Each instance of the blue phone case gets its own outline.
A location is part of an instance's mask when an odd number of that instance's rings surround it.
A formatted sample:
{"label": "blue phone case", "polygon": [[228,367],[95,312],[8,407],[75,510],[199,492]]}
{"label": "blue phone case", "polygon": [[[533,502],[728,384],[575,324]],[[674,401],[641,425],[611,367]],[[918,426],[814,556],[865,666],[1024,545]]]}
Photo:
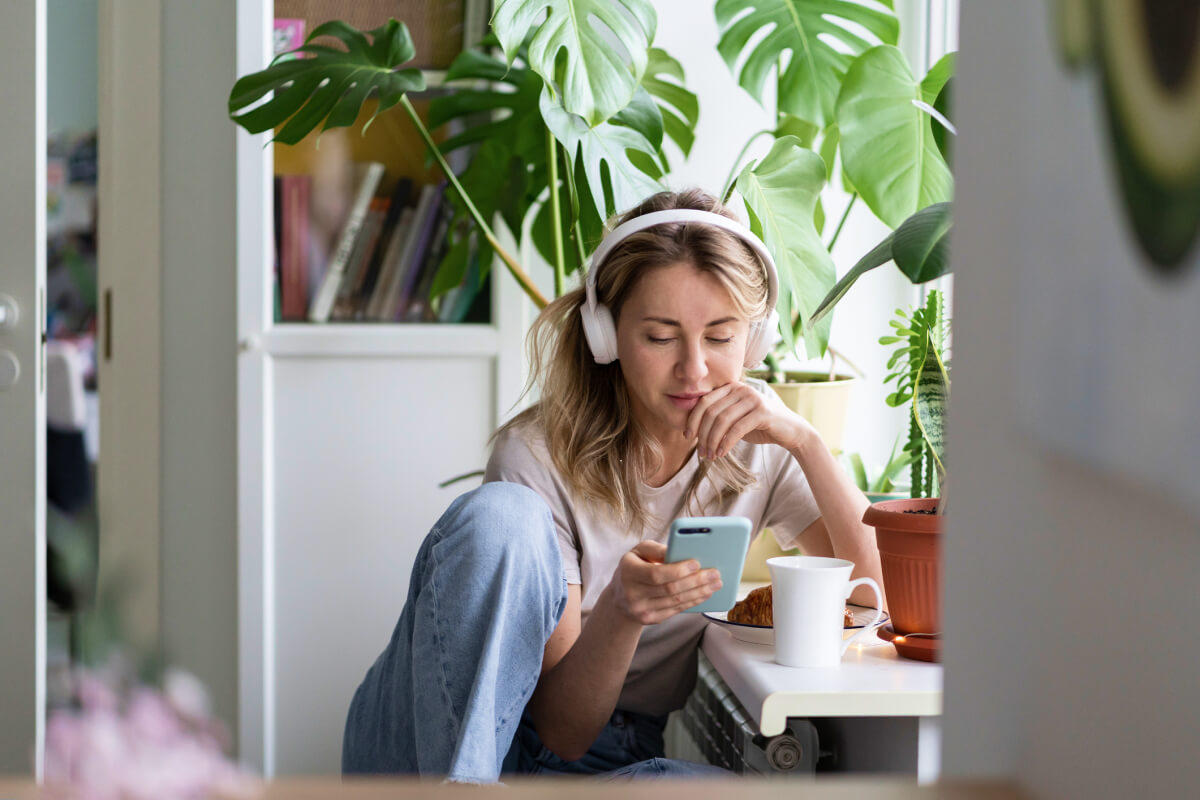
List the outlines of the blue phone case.
{"label": "blue phone case", "polygon": [[669,563],[691,559],[697,560],[703,568],[716,568],[720,571],[722,588],[704,602],[687,610],[688,612],[727,611],[735,604],[739,584],[750,542],[751,524],[749,519],[742,517],[696,517],[676,519],[671,523],[665,561]]}

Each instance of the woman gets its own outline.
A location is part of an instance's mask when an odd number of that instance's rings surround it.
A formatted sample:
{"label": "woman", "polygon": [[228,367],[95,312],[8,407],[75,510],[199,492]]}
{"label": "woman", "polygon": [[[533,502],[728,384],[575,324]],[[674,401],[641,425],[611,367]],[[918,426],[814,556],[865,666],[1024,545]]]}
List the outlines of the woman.
{"label": "woman", "polygon": [[[681,707],[694,683],[696,649],[706,621],[698,614],[682,614],[721,587],[717,570],[700,570],[694,561],[663,564],[670,520],[699,514],[746,516],[757,530],[770,526],[781,546],[854,560],[856,577],[866,574],[882,584],[873,532],[860,522],[867,503],[810,424],[787,409],[763,383],[744,378],[744,369],[761,361],[773,330],[777,276],[766,248],[710,195],[692,191],[657,194],[627,214],[594,254],[585,288],[564,295],[542,311],[531,332],[533,374],[542,399],[497,432],[483,487],[456,500],[424,541],[413,571],[408,600],[388,647],[372,667],[351,703],[343,749],[344,772],[417,772],[462,781],[493,782],[502,771],[631,775],[694,774],[711,768],[663,759],[662,731],[668,712]],[[864,604],[874,600],[869,593],[850,598]]]}

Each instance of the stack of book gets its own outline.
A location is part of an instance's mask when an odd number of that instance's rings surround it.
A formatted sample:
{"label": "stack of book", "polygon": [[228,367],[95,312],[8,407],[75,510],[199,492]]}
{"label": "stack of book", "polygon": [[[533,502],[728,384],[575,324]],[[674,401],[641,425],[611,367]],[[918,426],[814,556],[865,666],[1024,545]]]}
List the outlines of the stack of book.
{"label": "stack of book", "polygon": [[479,284],[477,259],[473,258],[464,284],[432,302],[429,295],[434,276],[445,254],[451,212],[444,183],[416,186],[410,178],[398,178],[389,194],[378,193],[386,172],[380,162],[360,164],[353,197],[333,241],[320,243],[310,219],[311,176],[285,174],[276,178],[275,212],[277,319],[283,321],[461,322],[468,313]]}

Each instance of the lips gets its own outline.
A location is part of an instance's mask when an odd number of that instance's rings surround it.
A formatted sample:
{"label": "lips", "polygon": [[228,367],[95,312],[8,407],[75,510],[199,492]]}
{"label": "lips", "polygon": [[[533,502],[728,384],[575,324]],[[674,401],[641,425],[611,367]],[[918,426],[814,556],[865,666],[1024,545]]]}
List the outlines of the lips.
{"label": "lips", "polygon": [[675,407],[686,410],[689,410],[695,407],[700,399],[707,393],[697,393],[675,394],[667,395]]}

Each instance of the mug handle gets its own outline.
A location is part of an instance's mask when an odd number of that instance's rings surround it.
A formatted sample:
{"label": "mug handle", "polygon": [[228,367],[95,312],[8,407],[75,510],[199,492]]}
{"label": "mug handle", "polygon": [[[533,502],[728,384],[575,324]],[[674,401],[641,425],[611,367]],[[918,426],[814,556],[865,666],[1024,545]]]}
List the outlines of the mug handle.
{"label": "mug handle", "polygon": [[869,585],[874,592],[877,601],[876,614],[874,619],[851,637],[843,642],[841,652],[843,656],[850,645],[862,637],[872,634],[874,628],[881,622],[884,612],[882,608],[883,600],[881,591],[877,583],[871,577],[864,577],[848,582],[845,598],[848,598],[856,586],[863,585]]}

